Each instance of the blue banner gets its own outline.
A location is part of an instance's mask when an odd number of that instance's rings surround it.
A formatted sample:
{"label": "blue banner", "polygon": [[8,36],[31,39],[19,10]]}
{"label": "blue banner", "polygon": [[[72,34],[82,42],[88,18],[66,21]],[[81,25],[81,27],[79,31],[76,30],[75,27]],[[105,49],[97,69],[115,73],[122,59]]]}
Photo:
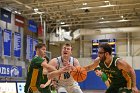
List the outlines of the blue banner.
{"label": "blue banner", "polygon": [[15,32],[14,35],[14,56],[19,58],[21,53],[21,34],[17,32]]}
{"label": "blue banner", "polygon": [[7,56],[11,56],[11,40],[12,34],[11,30],[5,29],[4,30],[4,41],[3,39],[4,43],[3,41],[4,45],[3,43],[4,47],[3,45],[4,51],[4,55]]}
{"label": "blue banner", "polygon": [[7,77],[22,77],[22,67],[20,66],[16,66],[8,65],[0,64],[0,76]]}
{"label": "blue banner", "polygon": [[5,21],[6,22],[11,23],[11,12],[10,12],[6,10],[1,8],[1,20]]}
{"label": "blue banner", "polygon": [[29,20],[28,23],[28,29],[33,32],[37,32],[37,22],[36,24],[33,20]]}
{"label": "blue banner", "polygon": [[37,39],[33,39],[33,54],[34,52],[33,56],[36,55],[35,47],[38,43],[38,40]]}
{"label": "blue banner", "polygon": [[0,56],[2,56],[2,30],[0,26]]}
{"label": "blue banner", "polygon": [[33,56],[33,38],[28,35],[27,36],[27,41],[26,54],[26,59],[31,60]]}

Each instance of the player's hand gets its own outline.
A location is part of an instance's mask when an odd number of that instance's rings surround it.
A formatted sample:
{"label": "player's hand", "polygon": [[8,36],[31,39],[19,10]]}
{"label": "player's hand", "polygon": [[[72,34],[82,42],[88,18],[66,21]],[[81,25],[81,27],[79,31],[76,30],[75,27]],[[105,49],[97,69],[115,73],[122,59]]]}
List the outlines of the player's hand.
{"label": "player's hand", "polygon": [[71,66],[71,71],[75,69],[77,68],[75,66]]}
{"label": "player's hand", "polygon": [[41,84],[40,87],[41,88],[45,88],[46,87],[45,84]]}
{"label": "player's hand", "polygon": [[95,58],[97,59],[93,59],[96,61],[100,61],[100,57]]}
{"label": "player's hand", "polygon": [[62,68],[61,69],[62,72],[67,72],[71,71],[71,67],[73,67],[69,64],[68,64]]}
{"label": "player's hand", "polygon": [[138,93],[138,90],[136,86],[134,87],[132,87],[132,93]]}

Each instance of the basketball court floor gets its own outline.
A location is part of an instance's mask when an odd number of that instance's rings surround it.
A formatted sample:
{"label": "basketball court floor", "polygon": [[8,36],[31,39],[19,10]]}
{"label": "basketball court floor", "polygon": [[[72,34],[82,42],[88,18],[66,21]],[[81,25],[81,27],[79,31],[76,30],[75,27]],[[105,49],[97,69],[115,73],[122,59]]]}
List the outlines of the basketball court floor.
{"label": "basketball court floor", "polygon": [[83,90],[83,93],[105,93],[105,90]]}

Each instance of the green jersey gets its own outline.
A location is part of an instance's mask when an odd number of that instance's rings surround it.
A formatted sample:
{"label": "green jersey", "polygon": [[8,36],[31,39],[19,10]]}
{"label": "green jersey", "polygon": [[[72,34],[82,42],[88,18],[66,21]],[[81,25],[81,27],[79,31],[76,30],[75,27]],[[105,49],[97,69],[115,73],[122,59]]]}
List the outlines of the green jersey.
{"label": "green jersey", "polygon": [[25,88],[25,93],[28,93],[26,92],[30,89],[33,91],[37,91],[40,87],[41,81],[40,80],[42,79],[42,75],[43,67],[41,65],[44,60],[44,59],[38,56],[35,56],[32,60],[30,66],[29,65],[27,76]]}
{"label": "green jersey", "polygon": [[110,85],[116,85],[114,86],[118,85],[122,85],[120,84],[125,85],[126,85],[126,81],[122,73],[122,70],[119,70],[116,65],[116,63],[119,58],[117,57],[113,57],[112,61],[108,67],[104,62],[100,62],[99,65],[100,66],[102,71],[107,75],[110,80],[111,80]]}

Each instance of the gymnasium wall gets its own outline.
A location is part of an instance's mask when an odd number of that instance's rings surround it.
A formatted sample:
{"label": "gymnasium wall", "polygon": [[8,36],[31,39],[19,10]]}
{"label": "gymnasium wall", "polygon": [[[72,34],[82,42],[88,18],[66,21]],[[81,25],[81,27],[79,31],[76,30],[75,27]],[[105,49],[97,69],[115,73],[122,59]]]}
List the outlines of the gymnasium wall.
{"label": "gymnasium wall", "polygon": [[[27,60],[25,60],[26,52],[26,43],[25,45],[26,40],[26,36],[27,34],[32,36],[35,37],[36,37],[36,34],[32,32],[27,29],[27,21],[25,18],[25,25],[24,27],[20,27],[19,29],[19,27],[15,25],[15,16],[12,12],[11,17],[11,23],[7,23],[1,20],[0,21],[0,27],[3,29],[1,30],[8,29],[12,31],[12,35],[11,48],[11,57],[1,56],[0,59],[0,64],[11,65],[22,66],[23,78],[26,79],[24,78],[26,75],[26,69],[25,69],[28,64],[29,63],[24,62]],[[14,54],[14,32],[20,32],[21,34],[21,43],[22,41],[21,46],[21,54],[20,59],[16,58],[15,58],[13,54]]]}
{"label": "gymnasium wall", "polygon": [[[23,43],[21,43],[21,58],[22,60],[20,61],[17,59],[13,57],[13,55],[10,56],[12,57],[6,57],[2,56],[2,58],[0,58],[1,59],[0,63],[3,64],[15,65],[19,66],[23,66],[24,69],[25,67],[25,62],[23,62],[23,47]],[[7,29],[11,30],[13,35],[14,32],[18,32],[18,28],[15,24],[15,19],[14,21],[15,15],[13,14],[11,14],[11,23],[9,23],[5,24],[7,23],[1,20],[0,21],[0,28],[1,26],[2,30]],[[12,41],[11,46],[12,44],[11,49],[11,54],[13,54],[14,50],[14,39],[13,38],[15,37],[12,36]],[[23,28],[20,28],[21,36],[21,38],[23,38],[23,34],[24,30]],[[21,42],[23,42],[23,39],[21,39]]]}

